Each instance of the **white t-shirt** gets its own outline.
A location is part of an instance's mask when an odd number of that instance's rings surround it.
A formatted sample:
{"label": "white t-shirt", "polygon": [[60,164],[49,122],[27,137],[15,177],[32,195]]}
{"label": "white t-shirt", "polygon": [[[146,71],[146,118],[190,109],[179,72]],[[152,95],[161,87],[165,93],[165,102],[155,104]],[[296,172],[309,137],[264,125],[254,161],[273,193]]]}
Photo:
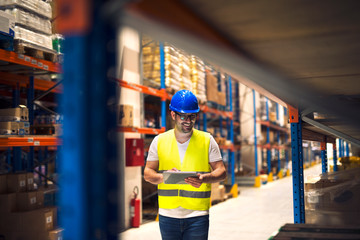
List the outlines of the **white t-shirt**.
{"label": "white t-shirt", "polygon": [[[163,216],[175,218],[186,218],[199,216],[208,215],[209,211],[208,210],[202,211],[185,209],[181,207],[174,209],[167,209],[159,208],[159,214]],[[209,162],[221,161],[222,159],[221,153],[219,147],[214,138],[210,135],[209,154]],[[147,158],[147,161],[159,161],[157,150],[158,140],[158,135],[153,140],[150,146]],[[179,151],[180,159],[181,163],[182,163],[185,153],[191,139],[182,144],[177,141]]]}

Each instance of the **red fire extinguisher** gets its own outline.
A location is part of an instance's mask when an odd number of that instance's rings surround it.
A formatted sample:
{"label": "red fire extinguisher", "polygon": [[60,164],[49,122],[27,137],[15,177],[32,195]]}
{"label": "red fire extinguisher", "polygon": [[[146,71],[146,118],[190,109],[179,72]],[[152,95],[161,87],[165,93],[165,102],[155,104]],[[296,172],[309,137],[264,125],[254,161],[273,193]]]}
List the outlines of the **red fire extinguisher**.
{"label": "red fire extinguisher", "polygon": [[131,217],[131,226],[134,227],[139,227],[140,225],[140,199],[137,198],[137,196],[139,192],[139,190],[137,186],[135,186],[133,192],[134,196],[131,200],[131,207],[130,211]]}

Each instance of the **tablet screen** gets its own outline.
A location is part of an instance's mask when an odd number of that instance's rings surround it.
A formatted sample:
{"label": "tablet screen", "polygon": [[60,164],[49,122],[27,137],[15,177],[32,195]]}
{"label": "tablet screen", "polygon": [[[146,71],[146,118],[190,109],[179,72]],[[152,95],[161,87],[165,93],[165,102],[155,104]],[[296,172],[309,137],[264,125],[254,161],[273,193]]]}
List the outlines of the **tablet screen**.
{"label": "tablet screen", "polygon": [[195,172],[163,172],[163,177],[165,185],[166,184],[187,184],[184,180],[185,178],[190,177],[197,177],[197,173]]}

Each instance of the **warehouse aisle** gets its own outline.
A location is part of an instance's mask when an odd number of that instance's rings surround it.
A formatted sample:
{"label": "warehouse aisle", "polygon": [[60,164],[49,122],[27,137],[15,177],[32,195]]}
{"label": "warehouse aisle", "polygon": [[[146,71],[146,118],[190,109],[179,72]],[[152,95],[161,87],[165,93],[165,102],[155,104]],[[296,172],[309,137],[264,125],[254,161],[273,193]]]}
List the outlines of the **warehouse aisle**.
{"label": "warehouse aisle", "polygon": [[[223,239],[230,240],[248,239],[255,240],[263,240],[267,239],[283,225],[286,223],[293,223],[292,186],[292,177],[288,177],[271,182],[258,188],[240,187],[240,193],[238,197],[213,206],[210,210],[210,227],[209,240],[219,240]],[[120,234],[120,239],[125,240],[161,240],[159,229],[158,222],[151,222],[142,225],[138,228],[130,229]],[[304,181],[309,176],[321,174],[321,163],[304,171]]]}

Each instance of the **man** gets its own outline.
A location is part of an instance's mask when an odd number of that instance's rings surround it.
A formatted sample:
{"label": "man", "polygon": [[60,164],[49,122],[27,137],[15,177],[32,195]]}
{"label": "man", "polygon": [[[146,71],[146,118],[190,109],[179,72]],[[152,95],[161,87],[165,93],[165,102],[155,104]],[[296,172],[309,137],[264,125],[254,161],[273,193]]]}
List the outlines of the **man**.
{"label": "man", "polygon": [[[202,240],[208,239],[210,198],[211,190],[211,183],[219,182],[226,178],[226,171],[222,159],[219,147],[212,136],[208,133],[194,129],[197,114],[200,110],[196,96],[191,92],[187,90],[181,90],[176,92],[171,101],[169,107],[172,119],[175,121],[175,127],[172,129],[155,137],[150,147],[146,165],[144,171],[144,179],[150,183],[158,185],[159,215],[159,222],[161,234],[163,240],[186,240],[191,239]],[[197,171],[197,177],[189,177],[185,179],[186,184],[165,184],[163,178],[163,171]]]}

